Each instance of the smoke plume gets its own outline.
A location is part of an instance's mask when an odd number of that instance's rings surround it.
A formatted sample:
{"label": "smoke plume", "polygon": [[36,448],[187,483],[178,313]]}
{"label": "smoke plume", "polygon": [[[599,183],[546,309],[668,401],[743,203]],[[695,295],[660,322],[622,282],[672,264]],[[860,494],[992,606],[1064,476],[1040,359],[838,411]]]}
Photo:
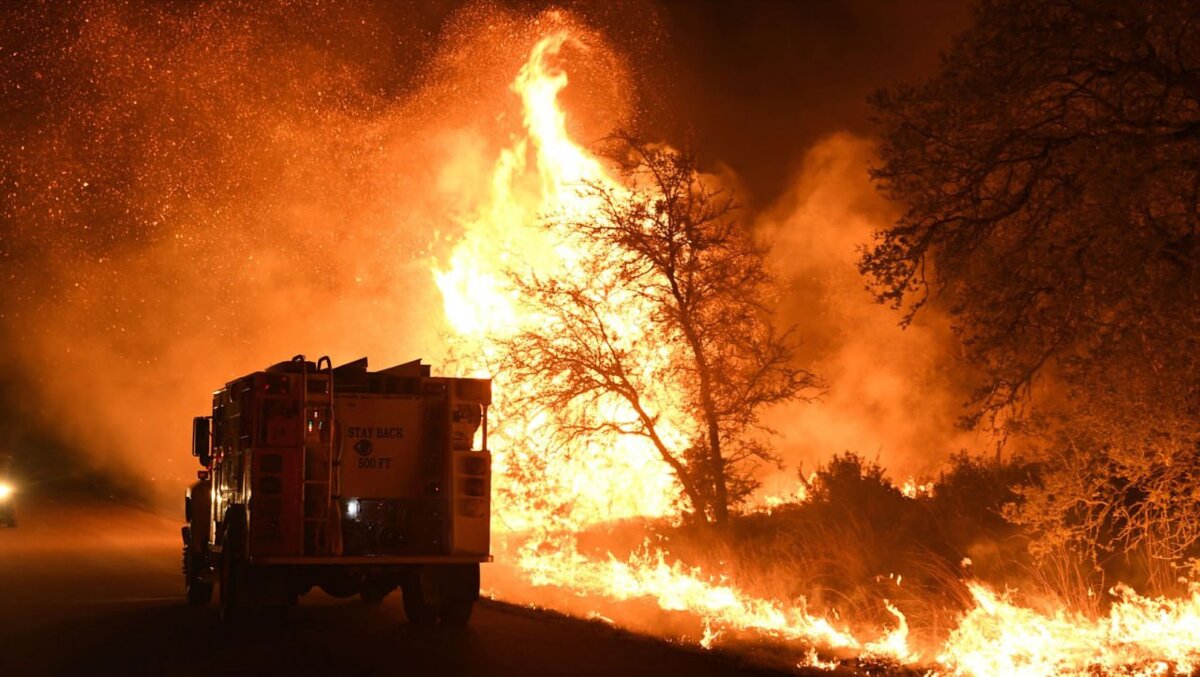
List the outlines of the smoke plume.
{"label": "smoke plume", "polygon": [[[850,451],[878,461],[898,479],[932,470],[952,452],[984,446],[987,442],[957,429],[956,423],[971,392],[965,366],[955,359],[955,341],[946,316],[933,307],[927,308],[906,328],[900,327],[901,313],[876,303],[856,268],[861,249],[871,241],[872,233],[895,220],[897,207],[883,200],[870,183],[868,169],[875,155],[870,140],[847,133],[836,133],[821,140],[809,150],[786,195],[759,220],[758,227],[771,244],[775,270],[786,289],[779,308],[780,322],[796,326],[803,360],[830,383],[828,393],[817,403],[796,405],[775,411],[769,423],[782,434],[778,442],[788,465],[812,468],[832,454]],[[767,490],[790,479],[767,481]]]}

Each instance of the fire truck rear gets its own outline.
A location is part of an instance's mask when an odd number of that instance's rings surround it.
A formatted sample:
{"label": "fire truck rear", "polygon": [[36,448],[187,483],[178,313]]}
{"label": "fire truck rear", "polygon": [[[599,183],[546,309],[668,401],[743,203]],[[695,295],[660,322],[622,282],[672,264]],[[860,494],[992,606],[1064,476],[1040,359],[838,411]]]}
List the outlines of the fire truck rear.
{"label": "fire truck rear", "polygon": [[214,393],[212,415],[193,419],[193,452],[203,467],[185,499],[184,568],[188,600],[196,606],[210,602],[215,585],[223,618],[235,617],[252,608],[288,606],[315,586],[336,597],[358,596],[376,603],[398,587],[410,623],[465,625],[479,591],[479,564],[490,560],[490,456],[487,446],[487,412],[491,399],[490,379],[431,377],[429,367],[416,361],[370,372],[365,358],[334,368],[327,357],[313,363],[299,356],[232,381]]}

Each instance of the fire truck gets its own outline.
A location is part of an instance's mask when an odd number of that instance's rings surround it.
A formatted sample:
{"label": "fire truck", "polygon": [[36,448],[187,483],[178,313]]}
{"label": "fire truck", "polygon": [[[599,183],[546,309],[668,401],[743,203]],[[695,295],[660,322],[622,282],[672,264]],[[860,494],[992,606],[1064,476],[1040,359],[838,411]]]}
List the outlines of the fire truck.
{"label": "fire truck", "polygon": [[212,414],[193,420],[193,452],[202,467],[186,495],[183,534],[183,565],[188,601],[196,606],[210,603],[216,587],[222,618],[234,619],[260,608],[289,606],[316,586],[334,597],[358,597],[376,603],[399,588],[406,616],[413,624],[465,626],[479,593],[479,564],[490,561],[490,455],[487,445],[487,412],[492,399],[489,379],[434,377],[419,360],[372,372],[364,358],[334,368],[327,356],[313,363],[301,355],[234,380],[213,394]]}

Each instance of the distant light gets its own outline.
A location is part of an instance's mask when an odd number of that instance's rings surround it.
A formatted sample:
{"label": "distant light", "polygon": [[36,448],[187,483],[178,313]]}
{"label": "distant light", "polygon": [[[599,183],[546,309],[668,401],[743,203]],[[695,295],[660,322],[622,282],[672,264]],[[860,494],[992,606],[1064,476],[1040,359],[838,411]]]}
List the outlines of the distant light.
{"label": "distant light", "polygon": [[13,487],[6,483],[0,483],[0,500],[7,499],[13,492]]}
{"label": "distant light", "polygon": [[357,499],[349,499],[346,504],[346,513],[348,518],[357,518],[359,511],[359,503]]}

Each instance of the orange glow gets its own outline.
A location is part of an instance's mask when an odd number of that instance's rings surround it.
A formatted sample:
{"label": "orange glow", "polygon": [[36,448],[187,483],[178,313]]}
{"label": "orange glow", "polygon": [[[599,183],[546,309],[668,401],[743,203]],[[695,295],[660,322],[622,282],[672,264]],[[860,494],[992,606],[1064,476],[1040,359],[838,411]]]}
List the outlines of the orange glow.
{"label": "orange glow", "polygon": [[805,503],[811,499],[811,487],[816,478],[816,472],[809,474],[808,478],[796,480],[790,488],[761,491],[750,499],[746,508],[748,512],[771,514],[783,507]]}
{"label": "orange glow", "polygon": [[[810,610],[804,599],[776,600],[753,596],[717,574],[683,564],[647,543],[627,557],[586,555],[573,535],[603,524],[634,517],[677,518],[680,513],[675,479],[650,445],[635,437],[617,437],[560,455],[530,447],[524,440],[537,440],[548,422],[534,411],[500,420],[491,436],[494,458],[497,536],[510,556],[495,566],[513,565],[526,587],[565,590],[589,607],[579,615],[619,623],[613,606],[632,601],[650,602],[663,611],[690,614],[704,630],[690,639],[707,649],[735,637],[773,640],[795,652],[792,664],[831,670],[839,665],[816,650],[926,667],[934,674],[991,675],[1049,675],[1103,671],[1142,674],[1187,673],[1200,664],[1200,590],[1180,601],[1142,598],[1121,587],[1109,616],[1095,619],[1063,612],[1047,616],[1015,604],[980,584],[971,584],[974,604],[941,647],[920,653],[910,645],[908,620],[901,609],[881,599],[896,621],[885,628],[858,629]],[[565,29],[538,41],[511,86],[523,105],[522,128],[494,162],[487,201],[463,224],[464,234],[446,260],[435,265],[434,275],[442,294],[446,317],[460,344],[457,352],[468,360],[463,372],[493,376],[498,412],[522,389],[538,388],[538,383],[513,383],[489,369],[498,355],[496,340],[548,320],[520,300],[507,275],[531,270],[542,276],[575,276],[573,264],[585,255],[588,244],[564,238],[538,225],[541,217],[551,213],[586,214],[594,207],[576,191],[582,182],[599,183],[619,191],[621,185],[601,161],[571,139],[558,97],[569,81],[558,61],[566,44],[586,53],[587,47]],[[808,484],[799,481],[794,488],[763,496],[752,509],[768,512],[782,505],[809,500]],[[612,322],[637,337],[643,311],[633,302],[612,310]],[[910,479],[899,488],[909,498],[932,495],[932,486]],[[516,471],[539,463],[546,469],[533,482]],[[609,402],[607,412],[616,421],[629,414],[619,402]],[[646,352],[647,359],[668,359],[667,354]],[[488,594],[506,597],[502,584]],[[667,436],[680,436],[668,425]]]}
{"label": "orange glow", "polygon": [[[522,305],[506,275],[513,270],[548,276],[573,276],[572,263],[585,255],[579,242],[565,241],[539,225],[539,218],[551,213],[584,214],[594,208],[577,191],[584,181],[620,188],[600,162],[570,139],[557,97],[568,81],[566,72],[551,64],[571,36],[563,30],[538,42],[511,86],[523,103],[523,131],[497,158],[492,176],[490,198],[470,223],[444,268],[435,269],[435,280],[443,295],[446,317],[461,341],[461,352],[478,358],[471,373],[494,376],[499,410],[503,412],[505,399],[538,384],[506,382],[503,373],[491,375],[487,366],[497,356],[495,340],[546,320],[535,309]],[[613,438],[609,447],[574,450],[572,463],[555,463],[553,473],[538,487],[513,487],[509,468],[528,463],[535,452],[518,442],[524,437],[535,437],[546,422],[536,414],[516,425],[510,420],[501,422],[493,440],[497,490],[516,489],[510,495],[535,493],[527,506],[510,503],[498,507],[500,523],[517,530],[545,524],[545,502],[571,504],[570,514],[558,514],[561,526],[574,528],[625,517],[674,515],[677,510],[673,476],[647,440],[625,436]],[[608,321],[636,336],[643,310],[633,304],[615,311]],[[614,420],[632,417],[628,406],[616,401],[605,404]],[[667,425],[666,436],[674,435]],[[585,51],[586,45],[572,43]]]}
{"label": "orange glow", "polygon": [[932,497],[934,493],[934,484],[932,481],[924,482],[920,482],[909,476],[899,487],[901,493],[912,500],[921,497]]}
{"label": "orange glow", "polygon": [[1200,587],[1193,586],[1189,597],[1177,601],[1142,597],[1120,584],[1111,591],[1117,600],[1106,617],[1091,618],[1061,610],[1049,615],[1012,604],[1006,597],[975,583],[970,587],[975,605],[949,637],[936,661],[950,674],[976,675],[1010,675],[1028,677],[1073,674],[1132,674],[1141,675],[1190,674],[1200,665]]}

